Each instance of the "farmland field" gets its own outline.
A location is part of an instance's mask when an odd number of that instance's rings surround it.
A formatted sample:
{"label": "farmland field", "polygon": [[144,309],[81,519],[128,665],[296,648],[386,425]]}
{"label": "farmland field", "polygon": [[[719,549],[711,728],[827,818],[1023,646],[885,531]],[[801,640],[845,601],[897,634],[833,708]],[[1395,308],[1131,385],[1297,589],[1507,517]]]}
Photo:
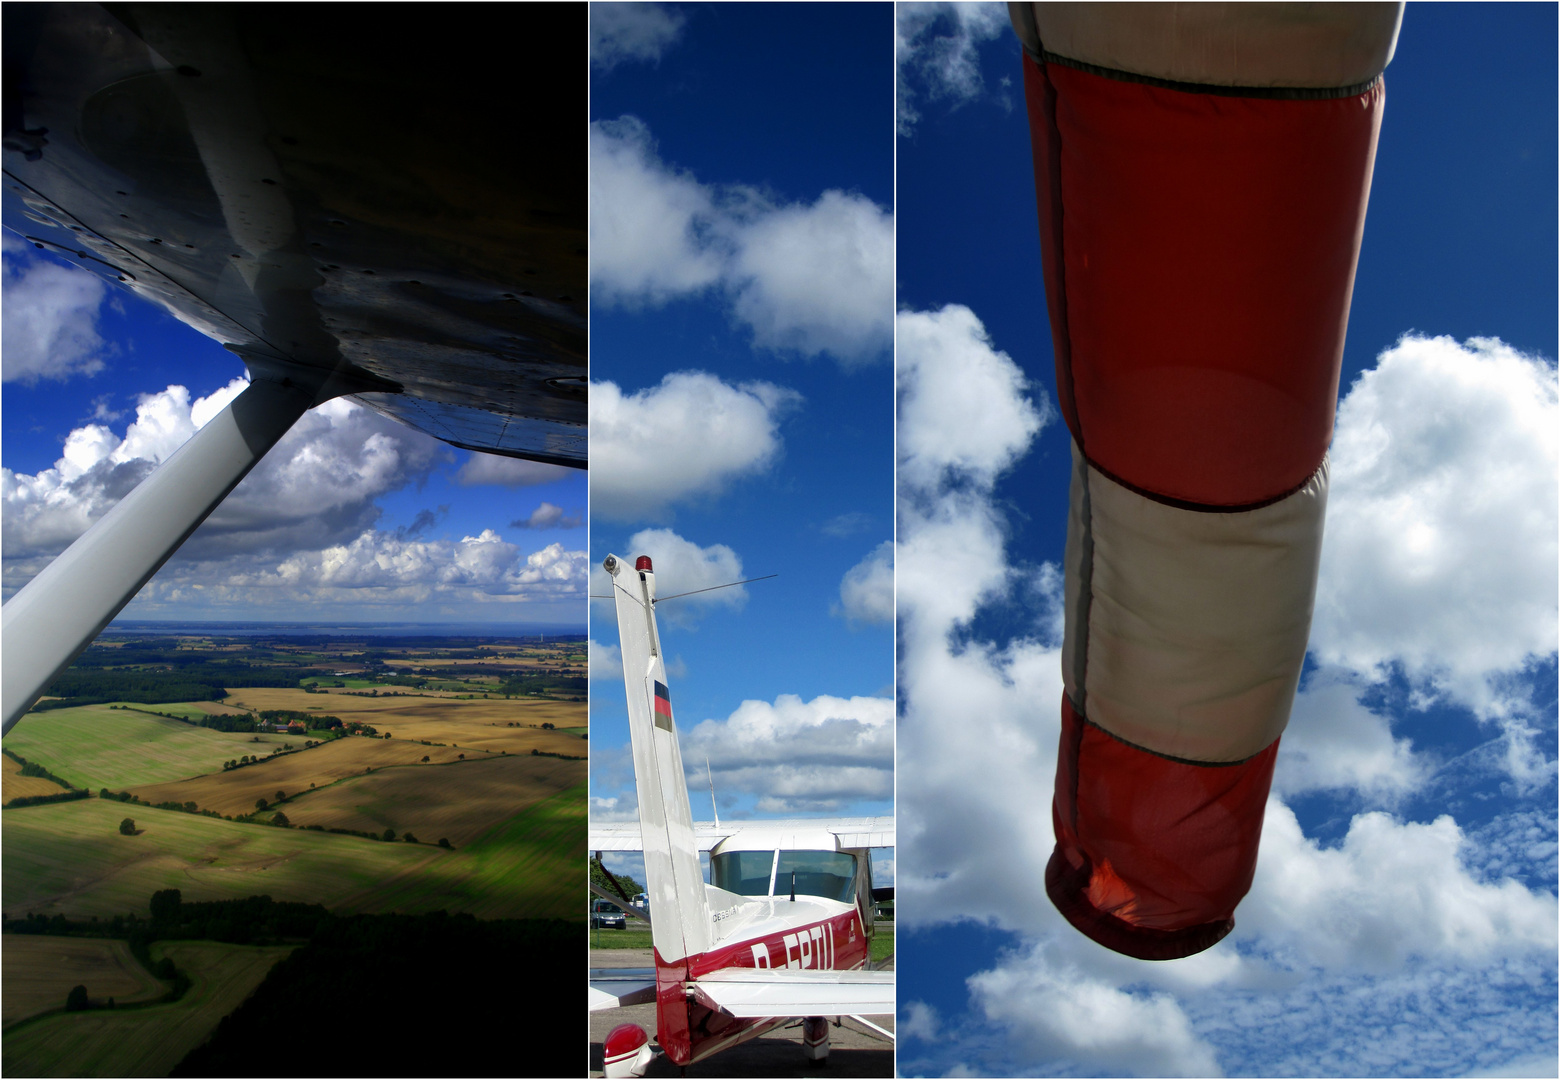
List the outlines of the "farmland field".
{"label": "farmland field", "polygon": [[[290,946],[256,947],[202,942],[159,943],[152,946],[154,960],[167,956],[194,981],[181,1001],[126,1010],[98,1010],[45,1017],[6,1032],[0,1068],[8,1076],[164,1076],[212,1031],[220,1019],[239,1005],[260,983],[273,965],[292,950]],[[7,938],[7,953],[15,946],[16,938]]]}
{"label": "farmland field", "polygon": [[310,694],[300,689],[247,688],[236,691],[229,700],[259,710],[288,709],[298,711],[317,711],[347,720],[358,720],[400,738],[444,743],[461,747],[529,754],[531,748],[583,756],[585,751],[579,739],[540,729],[542,722],[571,727],[582,725],[586,715],[586,703],[535,699],[465,699],[423,691],[401,691],[370,697],[336,691]]}
{"label": "farmland field", "polygon": [[[85,918],[145,911],[149,895],[160,889],[179,888],[186,900],[232,899],[267,893],[276,899],[316,902],[335,908],[345,898],[428,862],[458,854],[432,847],[233,822],[93,798],[87,800],[4,811],[4,842],[0,855],[6,915],[20,915],[28,911]],[[118,826],[124,816],[132,816],[140,832],[135,836],[120,836]]]}
{"label": "farmland field", "polygon": [[128,789],[151,804],[169,801],[180,803],[195,802],[199,808],[212,810],[225,815],[245,814],[254,810],[257,797],[273,800],[278,789],[292,795],[309,790],[310,783],[320,788],[348,777],[364,775],[366,769],[419,765],[423,756],[431,758],[429,764],[458,761],[464,751],[450,747],[434,747],[399,739],[388,740],[348,736],[322,745],[233,770],[215,772],[171,783],[133,787]]}
{"label": "farmland field", "polygon": [[480,918],[551,917],[569,919],[580,918],[581,897],[578,869],[587,848],[587,806],[584,782],[497,824],[453,857],[427,866],[347,900],[361,910],[417,912],[443,909],[468,912]]}
{"label": "farmland field", "polygon": [[[399,833],[410,831],[425,843],[447,838],[460,849],[499,822],[536,803],[584,781],[587,763],[526,755],[476,759],[436,768],[425,766],[386,769],[355,776],[319,790],[303,792],[282,806],[292,825],[381,832],[388,827]],[[433,754],[438,750],[412,745]]]}
{"label": "farmland field", "polygon": [[91,998],[98,1000],[114,997],[119,1005],[161,996],[166,988],[132,957],[124,940],[82,939],[51,936],[7,935],[3,951],[3,981],[0,985],[0,1000],[3,1004],[3,1024],[7,1028],[17,1020],[62,1007],[70,990],[77,985],[85,985]]}
{"label": "farmland field", "polygon": [[[292,736],[225,733],[135,711],[112,710],[105,703],[27,714],[4,739],[5,747],[31,761],[38,762],[72,784],[93,790],[105,787],[115,790],[171,781],[221,769],[223,761],[247,754],[268,754],[272,746],[303,741]],[[172,711],[166,704],[139,707]]]}
{"label": "farmland field", "polygon": [[58,794],[65,790],[51,781],[40,777],[29,777],[21,775],[22,766],[9,757],[0,756],[0,769],[3,769],[3,779],[0,779],[0,802],[7,802],[14,798],[28,796],[40,796]]}

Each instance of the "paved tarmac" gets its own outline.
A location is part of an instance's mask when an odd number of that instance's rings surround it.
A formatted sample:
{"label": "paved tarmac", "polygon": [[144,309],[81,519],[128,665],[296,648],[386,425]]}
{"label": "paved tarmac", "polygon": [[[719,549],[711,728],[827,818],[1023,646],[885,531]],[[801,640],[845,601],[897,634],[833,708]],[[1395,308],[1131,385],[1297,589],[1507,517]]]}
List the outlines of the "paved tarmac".
{"label": "paved tarmac", "polygon": [[[830,1026],[831,1051],[826,1067],[806,1061],[802,1054],[800,1022],[776,1029],[683,1069],[658,1056],[647,1071],[647,1077],[814,1077],[825,1076],[862,1077],[889,1077],[894,1075],[893,1043],[843,1017],[841,1026]],[[639,1024],[655,1037],[655,1006],[650,1004],[590,1013],[590,1077],[602,1077],[603,1045],[607,1033],[618,1024],[630,1022]],[[589,954],[589,968],[646,968],[654,965],[651,949],[592,949]],[[874,1017],[871,1021],[893,1032],[893,1017]]]}

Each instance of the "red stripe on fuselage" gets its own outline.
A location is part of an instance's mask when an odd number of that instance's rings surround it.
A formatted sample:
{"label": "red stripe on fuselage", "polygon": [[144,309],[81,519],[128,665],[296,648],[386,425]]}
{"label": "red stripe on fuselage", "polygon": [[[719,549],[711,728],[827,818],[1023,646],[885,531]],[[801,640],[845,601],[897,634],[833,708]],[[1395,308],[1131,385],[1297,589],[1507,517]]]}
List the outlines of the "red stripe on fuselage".
{"label": "red stripe on fuselage", "polygon": [[716,970],[759,967],[851,970],[863,967],[868,959],[868,943],[857,909],[778,933],[733,942],[675,964],[664,962],[656,952],[658,1042],[674,1064],[684,1065],[761,1034],[788,1018],[735,1018],[687,998],[686,983]]}
{"label": "red stripe on fuselage", "polygon": [[672,712],[669,700],[660,696],[656,696],[654,704],[654,709],[656,713],[664,715],[669,718],[672,716]]}

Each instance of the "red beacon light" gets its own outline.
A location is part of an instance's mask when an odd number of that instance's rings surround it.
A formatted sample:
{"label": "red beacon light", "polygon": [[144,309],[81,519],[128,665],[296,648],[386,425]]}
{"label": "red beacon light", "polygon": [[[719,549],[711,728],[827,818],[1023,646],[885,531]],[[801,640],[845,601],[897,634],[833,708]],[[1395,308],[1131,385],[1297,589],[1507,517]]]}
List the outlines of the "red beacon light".
{"label": "red beacon light", "polygon": [[645,572],[653,572],[652,559],[646,555],[642,555],[637,558],[636,565],[636,571]]}

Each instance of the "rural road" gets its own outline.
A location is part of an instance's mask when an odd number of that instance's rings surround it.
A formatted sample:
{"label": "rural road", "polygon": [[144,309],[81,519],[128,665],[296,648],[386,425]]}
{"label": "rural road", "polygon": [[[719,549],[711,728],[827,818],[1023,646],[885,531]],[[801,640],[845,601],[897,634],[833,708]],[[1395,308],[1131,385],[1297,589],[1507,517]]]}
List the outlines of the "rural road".
{"label": "rural road", "polygon": [[[803,1059],[800,1027],[782,1027],[702,1061],[681,1070],[664,1057],[653,1062],[646,1075],[650,1077],[688,1076],[693,1077],[888,1077],[894,1075],[894,1048],[890,1042],[845,1018],[839,1027],[830,1026],[831,1051],[826,1068],[817,1067]],[[607,1033],[620,1023],[636,1022],[655,1035],[655,1007],[651,1004],[590,1013],[590,1077],[602,1077],[603,1045]],[[654,966],[650,949],[594,949],[589,952],[590,969],[617,967],[640,968]],[[894,1031],[893,1017],[871,1017],[873,1022]]]}

